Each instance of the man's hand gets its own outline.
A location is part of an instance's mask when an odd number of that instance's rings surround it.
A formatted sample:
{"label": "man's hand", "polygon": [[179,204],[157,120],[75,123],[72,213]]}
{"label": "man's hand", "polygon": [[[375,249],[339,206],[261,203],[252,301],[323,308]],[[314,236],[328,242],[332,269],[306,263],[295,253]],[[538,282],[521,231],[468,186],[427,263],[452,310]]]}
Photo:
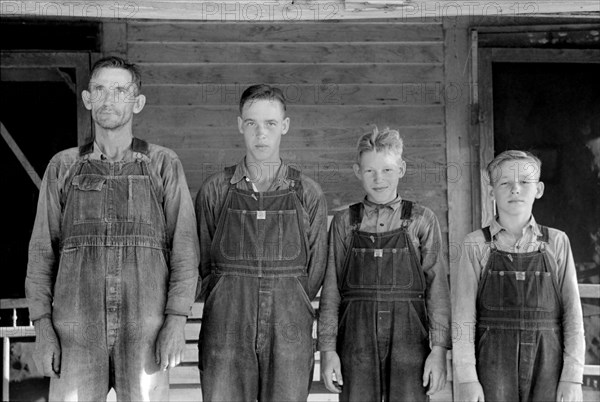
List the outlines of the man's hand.
{"label": "man's hand", "polygon": [[158,366],[163,370],[177,366],[182,361],[182,355],[185,344],[184,330],[187,316],[174,315],[168,314],[156,340],[155,351],[155,359]]}
{"label": "man's hand", "polygon": [[443,389],[446,384],[446,357],[447,351],[444,347],[438,346],[434,346],[426,360],[422,380],[423,378],[423,386],[425,387],[429,386],[427,393],[430,396]]}
{"label": "man's hand", "polygon": [[[338,354],[334,351],[320,351],[321,365],[321,374],[324,381],[325,386],[330,392],[337,393],[341,393],[341,388],[343,385],[343,379],[341,371],[341,365],[340,360]],[[334,383],[333,378],[334,374],[336,378],[336,383]]]}
{"label": "man's hand", "polygon": [[61,363],[61,349],[60,342],[54,330],[52,322],[50,318],[42,318],[34,322],[36,334],[36,348],[33,357],[35,363],[39,370],[44,376],[54,378],[59,378]]}
{"label": "man's hand", "polygon": [[485,402],[483,389],[481,385],[478,381],[473,382],[463,383],[459,384],[459,400],[467,402]]}
{"label": "man's hand", "polygon": [[582,393],[582,385],[578,383],[571,382],[565,381],[560,381],[557,389],[557,393],[556,402],[579,402],[583,400]]}

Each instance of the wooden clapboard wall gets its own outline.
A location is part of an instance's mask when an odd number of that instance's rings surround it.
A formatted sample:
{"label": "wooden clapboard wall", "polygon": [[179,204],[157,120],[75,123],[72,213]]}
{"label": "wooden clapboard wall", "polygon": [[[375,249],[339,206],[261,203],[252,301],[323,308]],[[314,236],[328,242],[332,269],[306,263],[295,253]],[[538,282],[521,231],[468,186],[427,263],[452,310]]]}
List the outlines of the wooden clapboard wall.
{"label": "wooden clapboard wall", "polygon": [[443,231],[447,231],[447,211],[443,90],[443,34],[441,24],[430,23],[414,24],[392,22],[312,23],[209,23],[131,22],[127,27],[127,56],[141,66],[144,76],[144,89],[149,102],[139,118],[135,119],[135,132],[147,139],[174,149],[182,159],[193,194],[209,174],[239,160],[244,154],[243,139],[237,130],[237,103],[242,92],[248,85],[263,82],[279,85],[289,98],[290,132],[282,139],[282,157],[303,168],[305,173],[320,182],[327,196],[329,208],[333,209],[360,199],[362,192],[351,170],[356,139],[374,124],[400,128],[406,143],[405,155],[409,169],[400,189],[406,197],[427,204],[438,214]]}
{"label": "wooden clapboard wall", "polygon": [[[140,65],[144,76],[143,91],[149,100],[142,114],[134,120],[136,135],[175,150],[182,160],[193,196],[208,175],[238,161],[244,154],[244,142],[237,129],[238,101],[243,90],[249,85],[264,82],[280,86],[288,98],[291,130],[282,140],[282,157],[293,163],[321,184],[331,210],[359,200],[363,193],[351,170],[358,136],[373,126],[399,128],[404,138],[408,173],[401,183],[401,195],[431,207],[439,218],[445,242],[447,238],[446,144],[444,127],[443,34],[441,23],[405,23],[392,21],[350,22],[240,23],[131,21],[126,25],[126,57]],[[188,342],[184,364],[171,372],[172,400],[199,398],[196,342],[201,321],[201,305],[197,304],[186,330]],[[326,394],[322,385],[316,382],[312,392],[311,400],[325,400],[334,397]]]}

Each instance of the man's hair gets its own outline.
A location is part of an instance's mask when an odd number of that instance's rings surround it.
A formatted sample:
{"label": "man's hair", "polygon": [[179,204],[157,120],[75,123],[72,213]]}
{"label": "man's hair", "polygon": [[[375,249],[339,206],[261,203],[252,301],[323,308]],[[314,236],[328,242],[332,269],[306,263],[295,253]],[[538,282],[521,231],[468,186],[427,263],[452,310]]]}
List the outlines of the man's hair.
{"label": "man's hair", "polygon": [[398,131],[389,129],[387,127],[380,132],[377,127],[375,127],[371,132],[363,134],[358,141],[357,146],[357,163],[360,164],[361,156],[364,152],[374,151],[377,152],[390,152],[396,154],[399,160],[402,160],[403,150],[403,141]]}
{"label": "man's hair", "polygon": [[275,87],[265,84],[258,84],[249,87],[242,93],[239,104],[239,110],[241,115],[244,106],[249,103],[259,100],[269,100],[271,101],[276,100],[280,102],[283,108],[284,112],[286,111],[286,101],[283,92],[279,88]]}
{"label": "man's hair", "polygon": [[138,67],[136,65],[116,56],[111,56],[100,59],[93,66],[91,72],[91,81],[100,69],[107,68],[119,68],[124,69],[130,72],[132,76],[132,83],[135,84],[135,94],[138,95],[141,89],[142,85],[141,74]]}
{"label": "man's hair", "polygon": [[508,161],[512,161],[525,160],[536,165],[536,170],[532,173],[536,173],[541,177],[541,169],[542,163],[540,159],[530,152],[526,151],[514,150],[508,150],[503,152],[498,155],[488,164],[487,169],[487,174],[490,181],[490,185],[494,186],[494,180],[501,176],[495,173],[501,164]]}

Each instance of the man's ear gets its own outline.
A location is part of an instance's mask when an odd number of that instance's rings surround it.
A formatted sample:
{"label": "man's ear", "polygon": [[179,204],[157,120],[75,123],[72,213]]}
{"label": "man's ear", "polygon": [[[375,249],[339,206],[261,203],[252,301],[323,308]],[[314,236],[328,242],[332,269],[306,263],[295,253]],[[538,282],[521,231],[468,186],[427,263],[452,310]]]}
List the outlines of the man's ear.
{"label": "man's ear", "polygon": [[282,121],[282,135],[285,135],[288,131],[290,127],[290,119],[291,118],[287,117]]}
{"label": "man's ear", "polygon": [[134,113],[136,114],[141,112],[144,107],[146,102],[146,98],[144,94],[140,94],[135,97],[133,112]]}
{"label": "man's ear", "polygon": [[88,90],[83,90],[81,95],[84,105],[87,110],[91,110],[92,109],[92,105],[91,94]]}
{"label": "man's ear", "polygon": [[353,166],[353,170],[357,179],[362,180],[360,172],[360,165],[359,165],[356,163],[354,163]]}
{"label": "man's ear", "polygon": [[544,183],[540,181],[536,184],[536,186],[537,190],[535,198],[538,199],[540,199],[543,195],[545,187]]}

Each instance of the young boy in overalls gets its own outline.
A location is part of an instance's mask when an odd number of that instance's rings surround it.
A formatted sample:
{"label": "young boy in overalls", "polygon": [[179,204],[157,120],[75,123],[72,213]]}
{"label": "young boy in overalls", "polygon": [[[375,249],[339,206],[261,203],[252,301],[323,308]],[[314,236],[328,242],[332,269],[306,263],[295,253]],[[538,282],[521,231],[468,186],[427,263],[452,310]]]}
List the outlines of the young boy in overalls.
{"label": "young boy in overalls", "polygon": [[505,151],[496,157],[487,167],[490,182],[489,192],[496,204],[497,216],[489,226],[468,234],[463,243],[459,269],[452,273],[452,302],[455,327],[453,356],[456,367],[456,380],[459,384],[459,401],[580,401],[582,397],[582,383],[585,347],[582,314],[574,262],[568,238],[564,232],[537,224],[532,214],[533,203],[543,195],[544,185],[540,180],[541,161],[529,152]]}
{"label": "young boy in overalls", "polygon": [[335,214],[330,228],[328,265],[321,298],[318,330],[323,379],[326,386],[331,392],[341,393],[340,401],[425,401],[427,397],[444,388],[446,380],[446,352],[451,343],[448,329],[450,322],[450,305],[446,263],[443,254],[440,228],[436,217],[430,209],[402,198],[397,191],[399,180],[406,172],[406,163],[402,158],[403,142],[397,131],[386,129],[380,132],[376,129],[360,138],[354,171],[367,194],[364,200]]}

